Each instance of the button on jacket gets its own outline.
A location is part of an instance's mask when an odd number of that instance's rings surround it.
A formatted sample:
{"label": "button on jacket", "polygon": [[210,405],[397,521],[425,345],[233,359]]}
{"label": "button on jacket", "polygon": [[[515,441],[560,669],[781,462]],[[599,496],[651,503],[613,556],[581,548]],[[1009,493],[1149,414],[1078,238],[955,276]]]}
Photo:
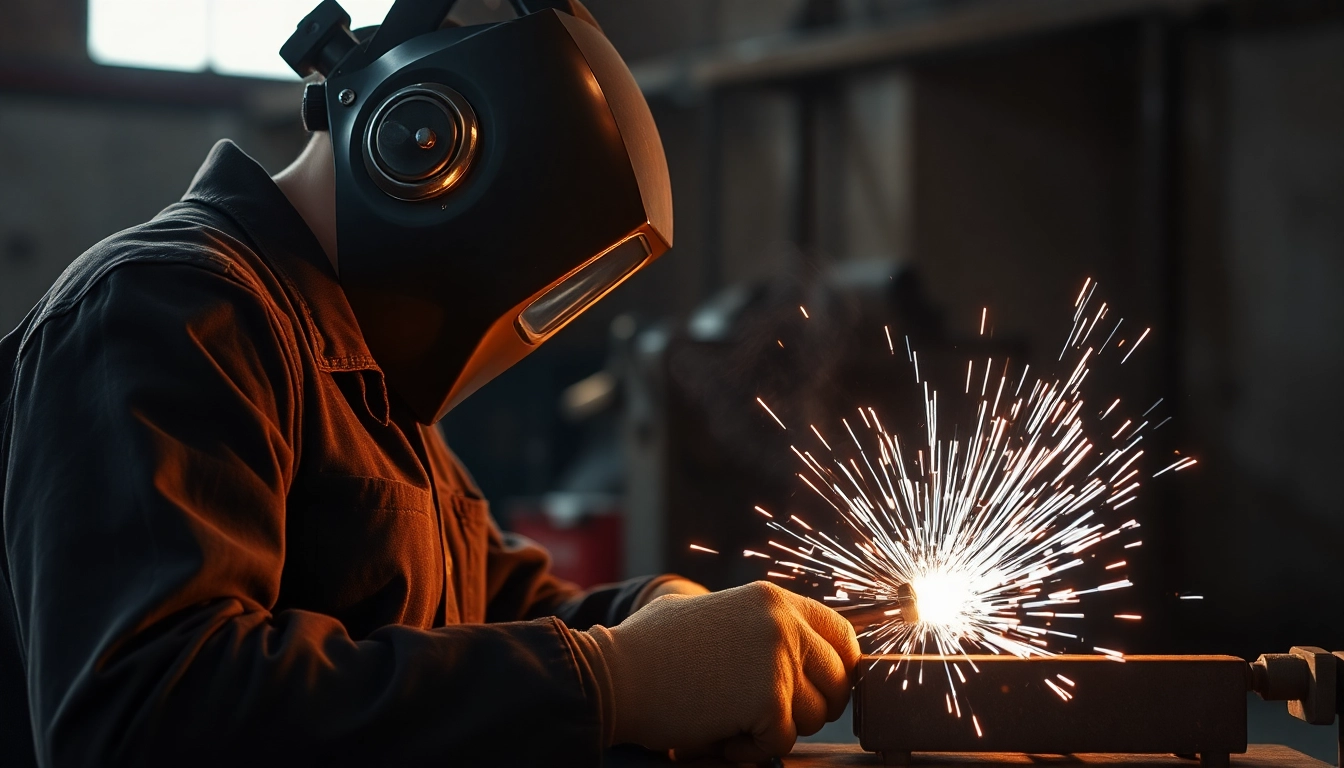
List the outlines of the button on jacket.
{"label": "button on jacket", "polygon": [[318,241],[262,168],[229,142],[217,144],[185,197],[148,223],[114,235],[77,259],[0,348],[0,462],[4,545],[0,553],[0,753],[22,765],[330,765],[591,764],[600,761],[603,736],[597,682],[565,627],[619,623],[655,581],[630,582],[585,593],[550,575],[544,550],[497,530],[477,489],[433,428],[419,426],[387,389]]}

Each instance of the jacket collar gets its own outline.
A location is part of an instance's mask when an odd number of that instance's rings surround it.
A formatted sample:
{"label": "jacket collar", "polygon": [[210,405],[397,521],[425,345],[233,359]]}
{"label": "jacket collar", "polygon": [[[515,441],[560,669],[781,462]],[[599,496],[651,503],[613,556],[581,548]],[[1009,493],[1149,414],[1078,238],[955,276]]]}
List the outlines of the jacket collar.
{"label": "jacket collar", "polygon": [[334,270],[315,236],[284,194],[260,165],[229,140],[221,140],[212,149],[183,198],[183,202],[197,202],[223,211],[244,230],[261,256],[272,265],[285,281],[300,307],[303,320],[314,340],[320,366],[326,370],[379,370],[366,345],[356,319]]}

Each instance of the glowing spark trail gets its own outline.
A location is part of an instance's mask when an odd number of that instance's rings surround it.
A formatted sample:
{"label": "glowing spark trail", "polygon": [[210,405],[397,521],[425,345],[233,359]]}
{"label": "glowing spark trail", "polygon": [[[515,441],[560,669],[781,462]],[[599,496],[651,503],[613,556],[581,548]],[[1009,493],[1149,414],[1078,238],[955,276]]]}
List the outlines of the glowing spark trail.
{"label": "glowing spark trail", "polygon": [[1178,471],[1198,463],[1194,458],[1184,458],[1156,473],[1154,477],[1160,476],[1168,471]]}
{"label": "glowing spark trail", "polygon": [[757,397],[756,400],[761,406],[781,428],[787,430],[787,428],[778,417],[760,397]]}
{"label": "glowing spark trail", "polygon": [[[1017,377],[1005,363],[997,384],[991,384],[992,359],[987,362],[978,398],[971,387],[975,362],[968,362],[964,389],[976,416],[947,437],[939,423],[938,393],[919,374],[918,353],[905,341],[923,407],[924,422],[916,440],[888,432],[874,407],[859,408],[861,424],[840,420],[850,441],[831,446],[811,424],[817,445],[791,447],[803,467],[796,475],[837,514],[829,528],[825,519],[775,518],[757,506],[774,536],[766,554],[746,549],[742,556],[772,559],[771,578],[830,582],[832,590],[824,599],[837,607],[891,606],[880,623],[868,627],[862,635],[877,653],[959,655],[976,652],[1027,657],[1056,655],[1057,637],[1076,643],[1080,636],[1054,628],[1055,621],[1084,619],[1080,604],[1092,595],[1130,588],[1125,559],[1103,555],[1141,546],[1118,535],[1139,526],[1138,521],[1116,517],[1114,511],[1137,499],[1142,439],[1155,403],[1137,421],[1118,417],[1121,426],[1102,429],[1100,422],[1121,404],[1118,398],[1102,411],[1085,406],[1082,386],[1094,361],[1110,344],[1120,321],[1100,346],[1086,344],[1108,309],[1087,310],[1097,286],[1090,278],[1079,293],[1064,353],[1074,355],[1063,378],[1044,373],[1023,396],[1029,366]],[[947,661],[948,710],[961,717],[956,683],[964,674]],[[897,663],[888,673],[903,675],[902,685],[923,684],[923,668]],[[913,588],[913,624],[902,620],[899,602]],[[1104,619],[1134,622],[1140,614],[1107,610]],[[1188,456],[1157,473],[1180,471],[1196,462]],[[1094,646],[1096,652],[1123,662],[1123,652]],[[1064,701],[1080,695],[1047,681]],[[1127,361],[1149,333],[1145,330],[1120,362]],[[783,429],[784,424],[759,397],[757,401]],[[982,334],[987,324],[987,307],[979,319]],[[887,346],[895,352],[888,327]]]}
{"label": "glowing spark trail", "polygon": [[1141,334],[1139,338],[1122,359],[1121,364],[1127,361],[1132,354],[1136,351],[1140,343],[1144,340],[1151,330],[1151,328],[1148,328]]}

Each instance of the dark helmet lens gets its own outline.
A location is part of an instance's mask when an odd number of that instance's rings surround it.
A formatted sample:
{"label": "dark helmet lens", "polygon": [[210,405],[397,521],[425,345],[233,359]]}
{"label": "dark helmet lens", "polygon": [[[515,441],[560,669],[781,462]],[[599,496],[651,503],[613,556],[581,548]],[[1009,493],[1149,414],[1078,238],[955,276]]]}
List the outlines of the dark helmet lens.
{"label": "dark helmet lens", "polygon": [[457,122],[443,105],[422,97],[411,97],[390,108],[377,129],[376,142],[378,157],[384,170],[392,177],[404,182],[420,181],[431,177],[445,166],[451,157],[457,141]]}

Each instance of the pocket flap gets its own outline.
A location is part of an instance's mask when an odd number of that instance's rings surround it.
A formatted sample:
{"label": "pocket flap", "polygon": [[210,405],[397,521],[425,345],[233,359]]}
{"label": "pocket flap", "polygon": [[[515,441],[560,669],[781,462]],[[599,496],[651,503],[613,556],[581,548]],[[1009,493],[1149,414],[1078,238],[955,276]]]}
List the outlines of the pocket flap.
{"label": "pocket flap", "polygon": [[360,509],[412,511],[432,516],[433,502],[431,491],[406,483],[385,478],[343,475],[321,475],[314,477],[297,496],[304,505]]}

